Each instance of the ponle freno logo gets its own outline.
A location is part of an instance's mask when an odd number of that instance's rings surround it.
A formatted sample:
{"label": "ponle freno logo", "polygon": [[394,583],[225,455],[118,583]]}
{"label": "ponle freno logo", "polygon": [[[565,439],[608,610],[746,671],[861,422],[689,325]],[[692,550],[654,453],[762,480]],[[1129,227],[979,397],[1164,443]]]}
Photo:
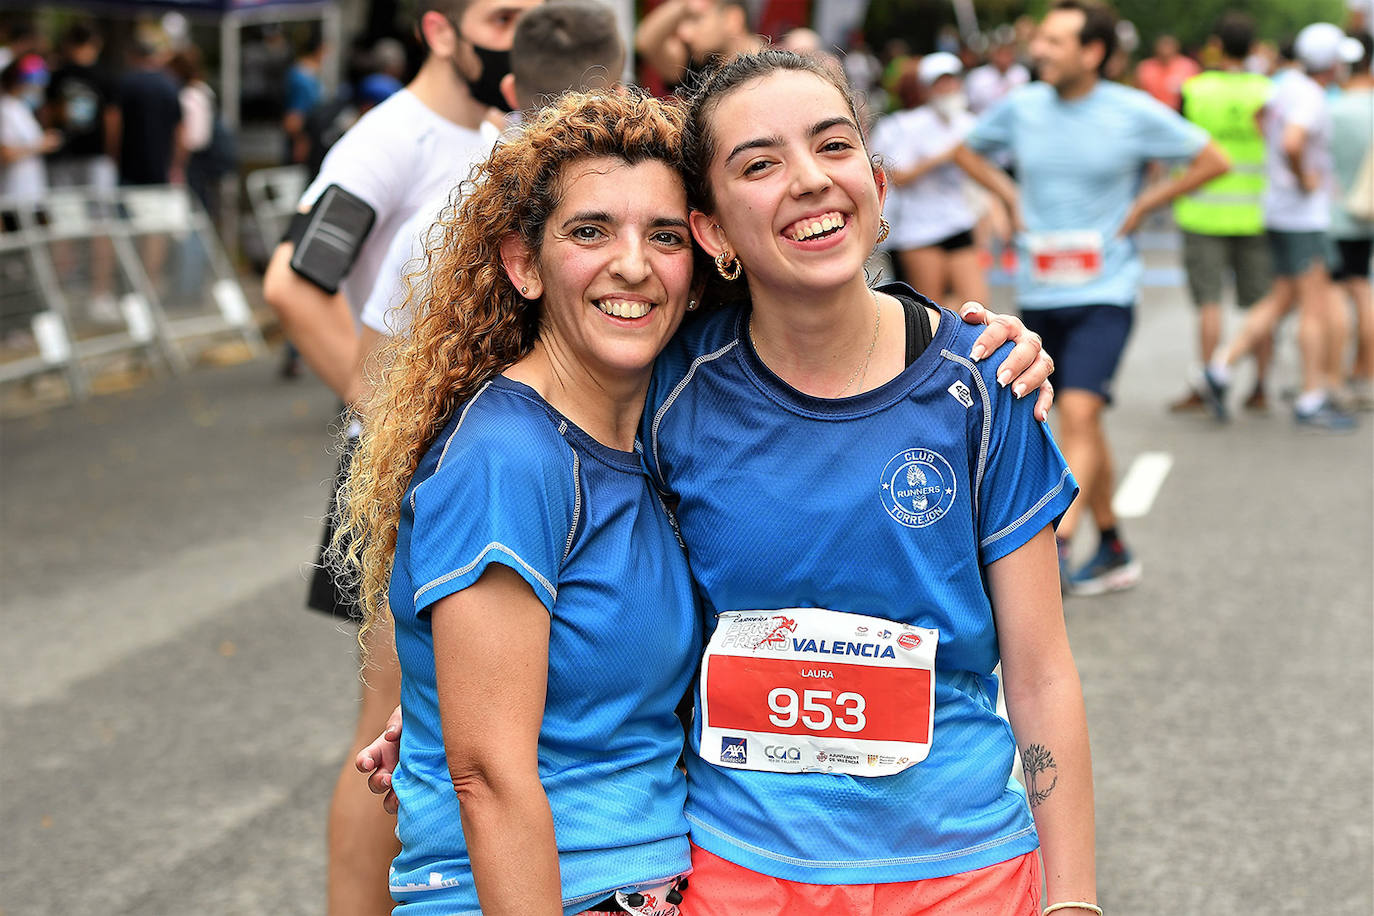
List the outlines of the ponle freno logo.
{"label": "ponle freno logo", "polygon": [[919,635],[909,632],[903,634],[898,637],[897,642],[900,647],[907,650],[912,650],[920,646],[922,641]]}

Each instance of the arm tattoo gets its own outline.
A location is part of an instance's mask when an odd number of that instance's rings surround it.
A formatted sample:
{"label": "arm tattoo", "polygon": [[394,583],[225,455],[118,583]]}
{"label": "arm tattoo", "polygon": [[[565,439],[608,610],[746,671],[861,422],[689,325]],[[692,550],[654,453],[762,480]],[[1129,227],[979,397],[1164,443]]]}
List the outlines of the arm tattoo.
{"label": "arm tattoo", "polygon": [[1052,755],[1046,747],[1034,743],[1025,748],[1022,754],[1022,762],[1030,808],[1036,808],[1047,799],[1057,784],[1057,765]]}

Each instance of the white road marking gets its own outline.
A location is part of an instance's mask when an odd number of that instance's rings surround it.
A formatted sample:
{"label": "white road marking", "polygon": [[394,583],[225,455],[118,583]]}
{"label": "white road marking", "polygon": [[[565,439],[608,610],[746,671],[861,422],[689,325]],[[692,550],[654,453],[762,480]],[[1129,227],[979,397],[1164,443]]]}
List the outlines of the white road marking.
{"label": "white road marking", "polygon": [[1139,518],[1148,514],[1157,495],[1173,464],[1173,456],[1165,452],[1147,452],[1139,455],[1132,464],[1116,491],[1113,501],[1113,512],[1120,518]]}

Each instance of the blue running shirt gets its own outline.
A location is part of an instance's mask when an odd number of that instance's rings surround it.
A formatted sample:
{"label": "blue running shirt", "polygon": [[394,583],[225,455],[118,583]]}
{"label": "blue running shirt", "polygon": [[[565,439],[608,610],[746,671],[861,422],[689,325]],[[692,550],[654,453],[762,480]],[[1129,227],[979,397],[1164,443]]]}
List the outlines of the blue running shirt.
{"label": "blue running shirt", "polygon": [[400,804],[397,833],[404,847],[392,866],[391,891],[399,914],[479,913],[455,794],[449,776],[439,714],[429,610],[436,601],[469,586],[493,563],[507,566],[524,578],[551,614],[547,697],[538,750],[540,776],[553,814],[566,913],[577,913],[618,889],[648,887],[689,870],[684,777],[677,767],[683,732],[674,712],[698,661],[702,636],[686,562],[669,517],[646,475],[638,452],[620,452],[599,443],[554,410],[528,386],[499,376],[459,410],[422,459],[405,496],[389,593],[402,672],[403,735],[394,785]]}
{"label": "blue running shirt", "polygon": [[1206,132],[1143,92],[1103,81],[1084,97],[1064,102],[1047,83],[1037,82],[1018,88],[980,118],[964,142],[982,155],[1010,154],[1017,172],[1021,209],[1028,233],[1090,230],[1099,233],[1103,243],[1100,272],[1089,282],[1067,285],[1033,281],[1026,232],[1018,237],[1017,303],[1022,309],[1053,308],[1093,304],[1130,305],[1136,301],[1144,267],[1133,240],[1117,235],[1142,184],[1143,169],[1149,160],[1192,159],[1210,140]]}
{"label": "blue running shirt", "polygon": [[[928,757],[893,776],[871,777],[814,772],[778,773],[720,767],[713,755],[765,753],[765,748],[709,748],[702,759],[700,715],[689,739],[687,815],[695,843],[729,861],[780,879],[819,884],[889,883],[949,875],[994,864],[1035,849],[1038,843],[1023,789],[1011,777],[1015,748],[1009,725],[995,713],[998,644],[983,568],[1014,551],[1066,510],[1077,487],[1045,424],[1033,420],[1033,397],[1018,401],[995,381],[995,371],[1010,344],[975,365],[966,357],[979,331],[945,310],[930,346],[892,382],[854,397],[832,400],[809,397],[786,385],[761,362],[746,337],[747,313],[733,309],[702,316],[682,329],[658,362],[646,412],[647,461],[660,485],[680,498],[677,516],[711,634],[719,612],[809,607],[874,616],[939,631],[932,740]],[[915,477],[914,467],[933,489],[923,499],[884,482]],[[879,652],[894,633],[872,633]]]}

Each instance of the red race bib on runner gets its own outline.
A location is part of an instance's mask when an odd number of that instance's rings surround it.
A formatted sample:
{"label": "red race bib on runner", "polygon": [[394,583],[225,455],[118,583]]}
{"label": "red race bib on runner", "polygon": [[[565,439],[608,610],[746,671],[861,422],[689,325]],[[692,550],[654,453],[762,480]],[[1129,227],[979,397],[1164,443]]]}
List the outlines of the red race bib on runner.
{"label": "red race bib on runner", "polygon": [[1053,285],[1081,285],[1094,279],[1101,273],[1103,241],[1101,233],[1091,230],[1029,233],[1027,237],[1032,278],[1035,282]]}
{"label": "red race bib on runner", "polygon": [[702,671],[702,758],[720,766],[778,772],[837,772],[866,776],[891,775],[919,762],[928,754],[932,737],[935,657],[939,632],[878,618],[815,608],[723,613],[706,651]]}

